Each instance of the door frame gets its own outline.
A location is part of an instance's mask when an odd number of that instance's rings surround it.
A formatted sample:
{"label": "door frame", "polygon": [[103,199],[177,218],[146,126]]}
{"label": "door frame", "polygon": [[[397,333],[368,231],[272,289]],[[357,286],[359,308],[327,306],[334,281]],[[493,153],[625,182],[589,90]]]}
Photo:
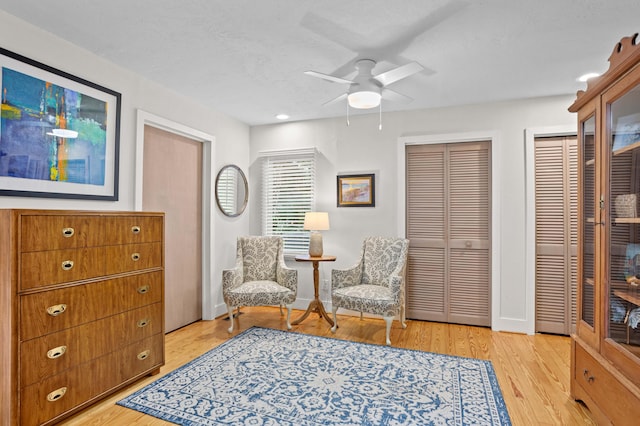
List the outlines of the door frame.
{"label": "door frame", "polygon": [[136,123],[135,184],[134,189],[134,209],[141,212],[143,204],[143,173],[144,129],[145,125],[153,127],[182,136],[203,144],[202,161],[202,257],[201,261],[202,267],[201,275],[202,287],[202,305],[201,312],[203,320],[210,320],[215,318],[215,310],[213,298],[213,289],[214,277],[217,273],[214,266],[214,229],[212,209],[212,190],[214,186],[212,169],[215,137],[208,134],[137,108]]}
{"label": "door frame", "polygon": [[536,223],[535,208],[535,139],[542,137],[552,137],[577,136],[577,130],[576,126],[565,125],[561,126],[539,127],[525,129],[525,248],[525,260],[526,316],[527,320],[526,329],[527,334],[535,334],[535,297],[536,293],[535,282],[535,262],[536,246],[535,227]]}
{"label": "door frame", "polygon": [[492,194],[491,237],[491,330],[513,330],[520,331],[522,327],[518,324],[513,324],[514,320],[510,318],[503,318],[500,313],[501,291],[500,267],[501,255],[500,237],[501,233],[500,208],[500,202],[502,198],[500,190],[500,133],[496,131],[480,131],[474,132],[426,135],[399,137],[397,147],[397,168],[398,172],[397,201],[397,235],[406,238],[406,145],[438,144],[485,141],[491,141],[491,190]]}

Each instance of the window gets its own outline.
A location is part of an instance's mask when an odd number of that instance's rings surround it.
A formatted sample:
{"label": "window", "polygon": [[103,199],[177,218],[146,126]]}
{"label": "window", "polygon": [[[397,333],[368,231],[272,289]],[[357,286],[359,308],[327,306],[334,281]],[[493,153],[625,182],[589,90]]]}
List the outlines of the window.
{"label": "window", "polygon": [[284,240],[284,252],[289,255],[302,254],[308,252],[309,238],[309,232],[303,229],[305,212],[312,211],[315,204],[315,148],[309,148],[281,151],[271,151],[259,153],[262,158],[262,235],[282,236]]}

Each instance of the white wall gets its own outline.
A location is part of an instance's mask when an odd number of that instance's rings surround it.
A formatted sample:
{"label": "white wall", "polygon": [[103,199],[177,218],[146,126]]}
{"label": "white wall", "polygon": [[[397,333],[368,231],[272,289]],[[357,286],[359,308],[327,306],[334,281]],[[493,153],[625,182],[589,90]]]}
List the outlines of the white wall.
{"label": "white wall", "polygon": [[[223,164],[236,163],[248,174],[250,182],[248,213],[236,218],[227,218],[212,204],[215,254],[211,288],[216,315],[224,312],[218,278],[222,269],[232,266],[237,235],[260,234],[260,169],[256,159],[261,150],[316,146],[320,150],[317,191],[319,195],[316,209],[330,212],[331,230],[324,232],[325,252],[337,255],[337,262],[321,264],[321,280],[330,280],[330,268],[350,266],[357,259],[362,238],[367,235],[398,235],[398,182],[397,145],[400,137],[468,132],[492,132],[500,135],[500,224],[500,253],[494,253],[499,259],[500,291],[497,310],[499,318],[494,318],[494,328],[513,331],[526,331],[533,320],[533,312],[526,307],[525,264],[525,163],[524,129],[557,126],[575,126],[575,117],[566,110],[574,99],[573,95],[398,113],[383,113],[383,130],[378,131],[378,114],[352,116],[348,128],[344,118],[287,123],[252,128],[219,112],[212,110],[5,13],[0,11],[0,39],[4,48],[122,93],[119,201],[115,202],[9,197],[0,197],[0,208],[31,208],[109,210],[134,210],[136,111],[140,109],[215,137],[212,172],[214,176]],[[376,208],[336,208],[336,175],[353,172],[376,172]],[[312,295],[312,274],[308,264],[291,265],[300,270],[300,289],[297,307],[305,308]]]}
{"label": "white wall", "polygon": [[[260,167],[258,156],[261,150],[316,146],[320,152],[317,186],[318,197],[317,210],[330,212],[331,230],[323,232],[325,253],[337,255],[336,263],[323,263],[320,267],[320,278],[330,280],[330,269],[349,266],[357,260],[362,239],[368,235],[404,235],[404,230],[397,227],[402,209],[398,207],[397,191],[399,176],[397,161],[397,148],[399,137],[464,133],[489,133],[499,135],[499,189],[500,223],[494,223],[493,227],[499,227],[500,252],[492,255],[498,257],[500,283],[497,294],[492,299],[499,305],[494,307],[493,329],[530,333],[535,318],[531,308],[526,306],[528,298],[525,275],[525,129],[554,126],[576,126],[576,117],[567,111],[575,96],[567,95],[496,103],[383,114],[383,129],[378,131],[378,114],[352,116],[348,127],[344,117],[338,118],[252,127],[251,134],[250,196],[257,200],[260,196]],[[350,172],[376,172],[376,208],[336,208],[336,175]],[[312,273],[300,265],[291,265],[300,269],[298,307],[305,307],[312,294]],[[251,233],[260,234],[259,202],[251,206]]]}
{"label": "white wall", "polygon": [[[102,58],[12,16],[0,11],[0,34],[1,46],[6,49],[122,93],[120,141],[119,200],[115,202],[14,197],[0,197],[0,208],[76,209],[85,210],[116,210],[120,211],[135,210],[134,194],[136,129],[136,111],[140,109],[215,137],[212,172],[214,177],[223,165],[233,163],[248,172],[250,130],[248,125],[220,113],[107,61]],[[213,228],[215,246],[212,251],[215,255],[213,262],[216,266],[213,282],[204,284],[211,286],[212,297],[218,314],[224,312],[220,286],[221,269],[233,266],[236,236],[248,233],[249,227],[248,213],[237,218],[227,218],[220,213],[212,196]],[[254,201],[250,197],[249,205]]]}

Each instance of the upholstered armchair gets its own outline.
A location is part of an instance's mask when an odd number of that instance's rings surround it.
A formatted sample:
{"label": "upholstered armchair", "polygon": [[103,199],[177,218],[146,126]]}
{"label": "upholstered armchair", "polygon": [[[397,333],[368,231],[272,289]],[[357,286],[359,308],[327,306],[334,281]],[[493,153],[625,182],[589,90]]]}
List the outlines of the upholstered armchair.
{"label": "upholstered armchair", "polygon": [[375,237],[369,237],[364,240],[359,262],[351,268],[344,270],[332,270],[332,309],[334,325],[330,330],[335,333],[338,326],[336,314],[338,307],[371,314],[382,315],[386,323],[386,344],[390,345],[390,329],[394,317],[399,314],[402,327],[406,329],[405,316],[405,272],[408,254],[409,240],[401,238]]}
{"label": "upholstered armchair", "polygon": [[240,306],[263,306],[268,305],[287,306],[286,328],[291,329],[290,319],[292,303],[295,301],[297,292],[297,270],[289,268],[285,265],[283,252],[284,242],[281,237],[273,236],[249,236],[237,238],[236,263],[233,269],[223,270],[223,280],[222,285],[223,297],[228,309],[230,322],[229,333],[233,332],[234,322],[233,311]]}

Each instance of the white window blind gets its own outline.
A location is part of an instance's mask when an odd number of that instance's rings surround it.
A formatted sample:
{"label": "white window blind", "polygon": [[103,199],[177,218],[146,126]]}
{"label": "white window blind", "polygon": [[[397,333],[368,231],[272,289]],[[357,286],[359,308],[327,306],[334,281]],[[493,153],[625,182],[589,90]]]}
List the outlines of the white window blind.
{"label": "white window blind", "polygon": [[263,187],[262,200],[262,235],[282,236],[284,240],[284,253],[291,255],[308,253],[309,237],[309,232],[303,229],[305,212],[312,211],[315,204],[315,148],[282,151],[275,151],[261,152],[262,162],[262,183]]}

